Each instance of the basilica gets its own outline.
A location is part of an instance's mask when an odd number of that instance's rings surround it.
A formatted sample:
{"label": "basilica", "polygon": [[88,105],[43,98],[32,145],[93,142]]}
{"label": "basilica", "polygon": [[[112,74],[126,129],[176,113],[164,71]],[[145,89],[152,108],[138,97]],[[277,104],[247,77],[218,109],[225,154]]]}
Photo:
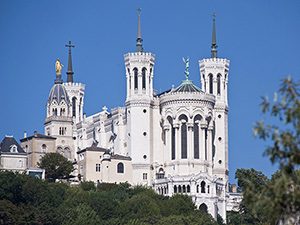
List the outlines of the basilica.
{"label": "basilica", "polygon": [[208,212],[216,219],[218,214],[225,220],[227,211],[235,207],[233,193],[229,192],[228,173],[228,98],[229,60],[217,57],[217,50],[215,20],[213,18],[211,57],[199,60],[199,75],[201,83],[201,87],[189,80],[189,59],[184,59],[185,67],[185,77],[179,86],[171,88],[161,93],[155,93],[153,79],[155,75],[155,55],[150,52],[144,51],[141,30],[140,13],[138,19],[138,28],[135,52],[130,52],[124,55],[124,76],[126,76],[126,100],[123,106],[110,109],[103,107],[101,111],[91,115],[84,114],[84,105],[85,85],[75,81],[72,65],[72,42],[65,46],[69,48],[66,82],[63,81],[61,63],[57,59],[55,67],[56,76],[53,86],[50,91],[46,106],[46,116],[44,126],[44,134],[35,133],[31,136],[24,135],[20,145],[28,155],[28,168],[37,168],[39,160],[47,152],[58,152],[73,162],[75,169],[74,173],[75,181],[92,181],[96,183],[108,182],[113,183],[127,182],[133,185],[144,185],[152,188],[161,195],[185,194],[191,196],[197,207]]}

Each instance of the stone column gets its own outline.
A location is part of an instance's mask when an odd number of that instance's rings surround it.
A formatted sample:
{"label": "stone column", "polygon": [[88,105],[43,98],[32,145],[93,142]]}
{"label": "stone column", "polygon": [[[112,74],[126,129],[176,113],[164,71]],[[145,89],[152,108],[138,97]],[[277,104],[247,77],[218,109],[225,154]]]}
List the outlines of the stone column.
{"label": "stone column", "polygon": [[204,161],[205,159],[205,154],[207,146],[207,142],[205,132],[206,127],[207,127],[205,123],[201,123],[200,126],[201,130],[200,128],[200,132],[201,142],[199,148],[200,146],[200,157],[201,161]]}
{"label": "stone column", "polygon": [[191,123],[187,123],[187,159],[191,160],[192,159],[194,158],[194,154],[193,152],[194,148],[194,144],[193,139],[194,141],[193,128],[193,124]]}
{"label": "stone column", "polygon": [[172,142],[171,144],[172,139],[171,134],[172,136],[171,125],[167,124],[163,126],[163,127],[165,134],[165,142],[164,155],[163,153],[164,157],[164,161],[167,160],[168,162],[168,159],[172,160],[171,153],[172,155]]}
{"label": "stone column", "polygon": [[213,145],[212,141],[213,141],[212,135],[213,127],[212,125],[209,125],[207,131],[207,161],[210,163],[212,163],[212,155]]}
{"label": "stone column", "polygon": [[143,89],[142,88],[142,72],[139,68],[138,73],[138,94],[142,94]]}

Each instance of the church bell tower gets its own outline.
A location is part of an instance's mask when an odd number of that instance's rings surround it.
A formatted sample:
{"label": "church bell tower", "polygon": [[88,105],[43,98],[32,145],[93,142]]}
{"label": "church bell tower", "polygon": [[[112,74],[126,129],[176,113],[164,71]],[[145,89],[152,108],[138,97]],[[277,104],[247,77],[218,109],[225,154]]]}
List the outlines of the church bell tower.
{"label": "church bell tower", "polygon": [[141,33],[141,10],[138,8],[138,27],[136,43],[136,51],[124,55],[127,87],[126,102],[127,124],[127,135],[129,155],[132,159],[133,169],[133,182],[136,184],[143,184],[150,185],[150,164],[153,156],[152,153],[151,141],[153,134],[151,122],[153,115],[153,73],[155,58],[152,53],[144,51],[142,43],[143,41]]}
{"label": "church bell tower", "polygon": [[215,20],[215,14],[213,17],[212,41],[211,48],[211,57],[207,59],[200,60],[199,62],[201,83],[202,85],[202,91],[215,96],[216,101],[214,109],[214,120],[210,121],[213,123],[214,127],[213,160],[213,173],[224,180],[224,181],[228,180],[228,98],[227,98],[229,66],[229,60],[221,58],[218,58],[217,53],[216,29]]}

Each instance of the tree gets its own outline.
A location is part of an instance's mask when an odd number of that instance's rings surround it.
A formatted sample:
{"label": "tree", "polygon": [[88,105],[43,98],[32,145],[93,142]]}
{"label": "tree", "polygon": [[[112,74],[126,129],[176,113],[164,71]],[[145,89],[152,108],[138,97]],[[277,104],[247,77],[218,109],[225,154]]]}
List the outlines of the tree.
{"label": "tree", "polygon": [[295,82],[291,77],[287,77],[282,81],[278,93],[274,93],[274,99],[271,103],[267,97],[263,98],[261,105],[263,114],[271,116],[272,125],[266,124],[263,120],[256,123],[254,130],[255,134],[260,138],[271,143],[266,149],[264,154],[269,157],[273,165],[278,163],[280,171],[272,177],[271,181],[262,189],[251,210],[256,212],[259,208],[263,209],[264,214],[268,217],[268,222],[272,224],[295,224],[300,222],[300,177],[299,173],[300,157],[300,82]]}
{"label": "tree", "polygon": [[65,157],[58,153],[46,153],[42,158],[38,165],[40,168],[45,169],[46,177],[49,181],[55,182],[56,179],[63,179],[68,178],[70,174],[73,170],[73,166],[72,162],[68,161]]}

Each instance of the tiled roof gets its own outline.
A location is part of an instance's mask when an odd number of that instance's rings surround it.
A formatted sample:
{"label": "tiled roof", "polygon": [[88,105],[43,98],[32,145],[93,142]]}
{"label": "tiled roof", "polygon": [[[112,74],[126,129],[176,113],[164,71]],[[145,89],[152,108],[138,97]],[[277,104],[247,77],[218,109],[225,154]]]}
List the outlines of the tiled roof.
{"label": "tiled roof", "polygon": [[19,140],[22,142],[33,139],[33,138],[48,139],[57,139],[54,137],[45,135],[37,133],[36,133],[33,135]]}

